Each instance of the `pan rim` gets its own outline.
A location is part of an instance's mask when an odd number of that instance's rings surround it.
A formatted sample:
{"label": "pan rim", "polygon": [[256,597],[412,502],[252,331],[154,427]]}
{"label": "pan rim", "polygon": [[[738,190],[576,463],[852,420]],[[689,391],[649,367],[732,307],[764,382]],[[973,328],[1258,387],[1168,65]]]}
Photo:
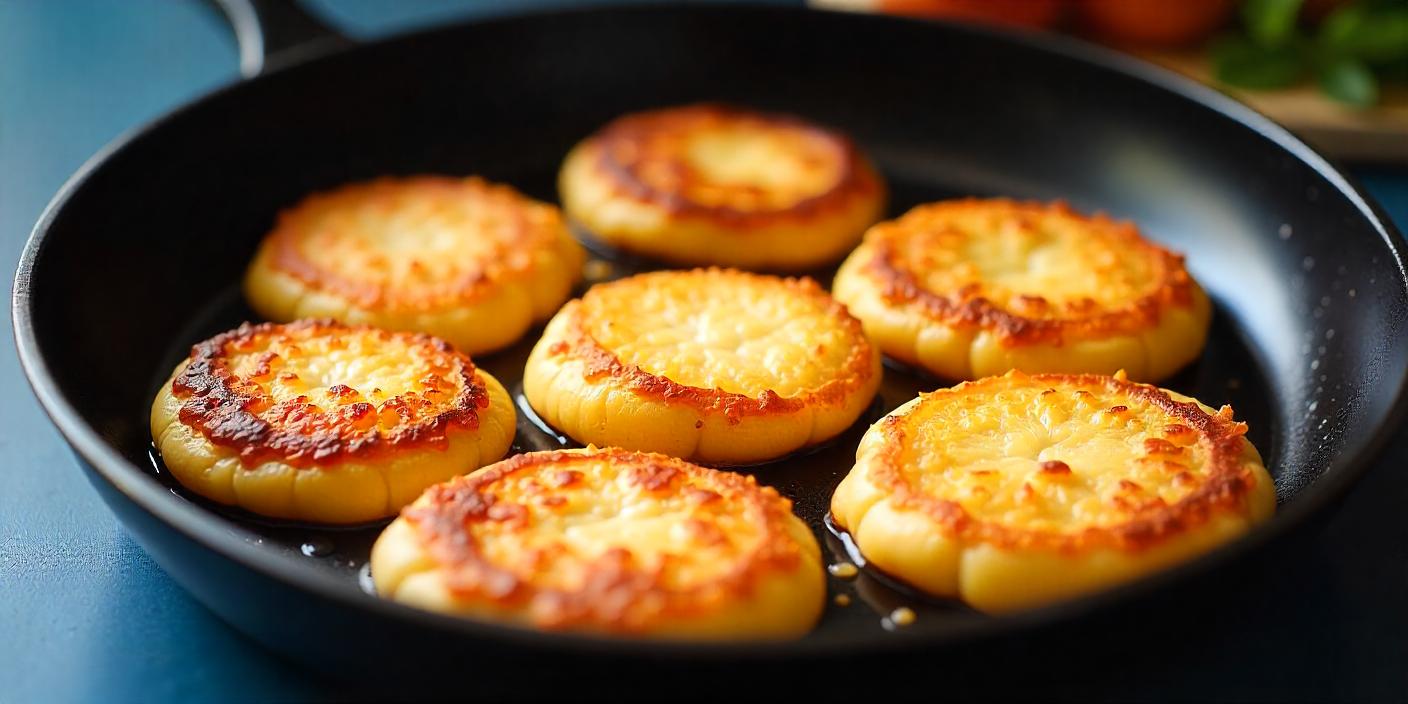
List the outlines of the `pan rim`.
{"label": "pan rim", "polygon": [[[160,138],[165,127],[198,108],[239,93],[248,86],[338,57],[414,42],[433,35],[461,32],[468,27],[495,27],[547,17],[597,15],[606,12],[641,14],[702,13],[745,15],[842,15],[836,11],[728,3],[687,6],[632,3],[512,14],[439,26],[359,44],[341,51],[301,55],[297,61],[278,64],[254,79],[234,81],[124,132],[88,159],[62,186],[43,211],[22,249],[12,291],[12,322],[20,365],[41,407],[84,463],[130,502],[187,539],[249,571],[316,598],[453,636],[512,643],[542,650],[603,653],[652,658],[765,659],[887,652],[902,648],[937,647],[1033,629],[1070,620],[1163,589],[1255,551],[1336,503],[1380,455],[1408,412],[1408,374],[1397,379],[1393,399],[1359,454],[1331,464],[1307,495],[1285,505],[1273,519],[1247,535],[1198,558],[1116,588],[1034,610],[958,624],[941,632],[899,631],[875,638],[711,643],[623,639],[587,634],[546,632],[425,612],[365,594],[330,575],[294,568],[223,527],[226,520],[188,502],[176,501],[159,483],[103,439],[60,391],[39,346],[32,307],[32,278],[50,228],[69,201],[117,155],[147,140]],[[1397,268],[1398,286],[1408,295],[1403,236],[1354,179],[1276,122],[1214,89],[1129,56],[1064,37],[956,23],[936,24],[913,19],[846,14],[847,21],[929,26],[936,33],[955,32],[1057,55],[1096,70],[1122,75],[1171,93],[1256,133],[1314,171],[1349,201],[1379,236]]]}

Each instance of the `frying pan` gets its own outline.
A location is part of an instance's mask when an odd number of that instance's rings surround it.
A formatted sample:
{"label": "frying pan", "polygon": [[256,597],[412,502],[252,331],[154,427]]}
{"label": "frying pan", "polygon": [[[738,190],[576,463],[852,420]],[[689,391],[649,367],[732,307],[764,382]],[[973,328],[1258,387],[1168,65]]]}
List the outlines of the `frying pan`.
{"label": "frying pan", "polygon": [[[556,12],[468,24],[355,46],[288,4],[226,0],[249,80],[216,92],[120,139],[93,158],[59,192],[33,231],[17,272],[12,311],[20,358],[35,392],[99,492],[140,544],[183,586],[230,624],[287,657],[351,678],[478,692],[597,682],[623,672],[665,683],[685,666],[691,693],[754,666],[806,671],[785,685],[837,686],[813,667],[842,661],[859,672],[959,662],[981,644],[1041,637],[1067,640],[1109,613],[1214,613],[1206,582],[1327,507],[1359,476],[1403,414],[1408,303],[1401,239],[1376,206],[1341,172],[1280,127],[1222,95],[1136,61],[1067,40],[971,27],[773,7],[685,5]],[[1202,359],[1166,384],[1214,405],[1233,403],[1275,476],[1280,507],[1273,522],[1194,562],[1109,592],[1012,616],[990,617],[906,592],[874,575],[829,585],[855,599],[849,607],[831,606],[815,632],[796,642],[769,644],[650,643],[528,631],[420,612],[368,595],[364,563],[377,526],[338,530],[267,521],[210,505],[178,489],[151,454],[146,414],[155,389],[190,344],[250,317],[238,294],[239,276],[276,212],[315,190],[384,174],[477,173],[553,201],[555,168],[573,143],[623,111],[712,99],[797,114],[846,130],[873,157],[891,184],[894,214],[920,202],[966,194],[1052,199],[1138,221],[1148,235],[1181,251],[1217,303],[1211,338]],[[749,470],[788,495],[839,560],[845,553],[822,524],[830,492],[849,467],[863,423],[816,453]],[[891,367],[872,418],[940,382]],[[513,349],[476,360],[512,387],[535,334]],[[521,416],[516,450],[553,447],[561,440]],[[920,612],[911,627],[887,629],[880,616],[901,603]],[[649,267],[651,263],[615,257],[618,274]]]}

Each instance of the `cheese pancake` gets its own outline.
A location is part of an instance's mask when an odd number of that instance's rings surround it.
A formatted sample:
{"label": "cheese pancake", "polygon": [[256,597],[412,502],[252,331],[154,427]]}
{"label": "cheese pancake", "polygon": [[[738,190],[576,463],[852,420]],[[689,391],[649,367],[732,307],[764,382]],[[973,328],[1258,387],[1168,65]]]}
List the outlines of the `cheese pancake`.
{"label": "cheese pancake", "polygon": [[263,516],[327,523],[357,523],[391,516],[432,484],[502,458],[514,437],[516,414],[503,386],[444,341],[426,335],[347,326],[328,320],[306,320],[288,324],[246,324],[196,345],[156,396],[151,413],[151,433],[168,470],[185,487],[216,502],[238,506]]}
{"label": "cheese pancake", "polygon": [[802,270],[836,261],[856,244],[865,228],[882,217],[885,191],[877,172],[845,136],[791,116],[760,113],[719,105],[700,104],[636,113],[620,117],[574,148],[563,164],[559,179],[560,198],[569,217],[598,239],[619,248],[677,264],[734,266],[753,269]]}
{"label": "cheese pancake", "polygon": [[860,323],[809,279],[786,279],[731,270],[703,269],[648,273],[595,286],[582,298],[568,303],[549,323],[529,358],[524,373],[524,395],[540,417],[579,442],[658,452],[709,463],[739,464],[766,461],[834,437],[852,424],[869,405],[881,379],[880,352],[865,338]]}
{"label": "cheese pancake", "polygon": [[426,332],[445,339],[468,355],[499,349],[517,340],[535,323],[546,319],[566,300],[580,276],[585,256],[554,206],[526,198],[509,187],[474,178],[419,176],[357,183],[311,196],[279,216],[276,227],[265,237],[245,278],[245,293],[253,309],[266,318],[281,322],[321,316],[394,330]]}
{"label": "cheese pancake", "polygon": [[379,595],[425,609],[542,628],[673,639],[770,639],[796,637],[808,632],[821,613],[825,592],[819,546],[809,529],[790,512],[790,502],[748,476],[707,469],[663,455],[592,448],[523,454],[431,488],[384,531],[372,549],[371,573]]}
{"label": "cheese pancake", "polygon": [[1230,406],[1217,411],[1173,392],[1129,381],[1122,375],[1032,375],[1014,372],[920,395],[872,426],[860,444],[855,467],[836,489],[831,504],[835,522],[849,531],[867,562],[923,591],[960,600],[984,611],[999,612],[1040,605],[1118,584],[1195,557],[1241,535],[1273,515],[1275,487],[1255,448],[1245,438],[1246,424],[1235,421]]}
{"label": "cheese pancake", "polygon": [[1085,217],[1061,205],[968,199],[919,206],[897,220],[877,224],[837,273],[832,293],[865,323],[866,330],[889,356],[951,379],[972,379],[1019,369],[1027,372],[1108,373],[1123,369],[1134,379],[1154,381],[1165,378],[1200,356],[1212,314],[1210,300],[1185,268],[1183,257],[1141,238],[1134,225],[1100,216]]}

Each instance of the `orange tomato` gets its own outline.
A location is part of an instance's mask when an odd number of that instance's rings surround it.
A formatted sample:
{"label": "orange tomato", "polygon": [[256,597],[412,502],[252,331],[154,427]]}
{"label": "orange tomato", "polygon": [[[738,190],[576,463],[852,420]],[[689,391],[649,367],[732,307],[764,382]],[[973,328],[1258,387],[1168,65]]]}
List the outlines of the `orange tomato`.
{"label": "orange tomato", "polygon": [[1205,39],[1226,22],[1236,4],[1234,0],[1078,0],[1073,6],[1083,27],[1095,35],[1119,44],[1159,47],[1185,46]]}
{"label": "orange tomato", "polygon": [[1065,3],[1061,0],[876,0],[875,9],[884,12],[917,16],[954,19],[1042,28],[1050,28],[1059,22],[1062,17]]}

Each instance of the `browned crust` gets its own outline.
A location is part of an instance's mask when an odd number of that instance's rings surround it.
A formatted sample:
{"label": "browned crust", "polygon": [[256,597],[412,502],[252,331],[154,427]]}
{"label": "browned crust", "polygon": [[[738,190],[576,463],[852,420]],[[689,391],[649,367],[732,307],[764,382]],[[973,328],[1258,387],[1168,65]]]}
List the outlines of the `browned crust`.
{"label": "browned crust", "polygon": [[550,245],[555,235],[552,227],[530,221],[529,210],[551,207],[526,198],[510,187],[491,183],[479,177],[460,178],[424,175],[402,178],[385,177],[362,183],[350,184],[309,196],[295,206],[280,213],[275,227],[266,237],[270,266],[297,279],[309,287],[334,294],[364,309],[388,308],[417,309],[440,305],[474,302],[488,295],[500,281],[530,271],[534,258],[514,255],[507,250],[496,255],[465,262],[466,270],[458,279],[440,284],[432,296],[417,296],[378,283],[355,279],[324,268],[306,258],[300,245],[316,223],[317,207],[330,201],[360,204],[388,200],[408,192],[417,192],[427,199],[455,199],[471,193],[495,199],[503,205],[499,210],[514,233],[510,239],[515,250],[526,251]]}
{"label": "browned crust", "polygon": [[[516,473],[554,464],[582,461],[581,452],[555,451],[521,454],[428,489],[424,500],[404,509],[401,515],[416,528],[429,554],[444,570],[448,589],[457,596],[479,598],[508,607],[526,607],[536,625],[547,628],[597,625],[624,632],[648,628],[648,618],[703,616],[726,602],[748,598],[762,578],[771,572],[787,573],[797,568],[801,550],[784,525],[791,516],[789,502],[770,487],[760,486],[752,476],[708,469],[663,455],[608,448],[593,451],[588,457],[630,467],[632,482],[652,493],[682,492],[698,506],[718,505],[719,500],[745,514],[759,528],[759,544],[737,557],[720,578],[682,588],[665,585],[661,572],[638,565],[627,548],[611,549],[584,568],[587,577],[578,589],[543,588],[527,577],[495,564],[481,552],[475,537],[475,524],[510,521],[525,530],[530,519],[526,505],[503,500],[492,491],[496,483]],[[582,481],[581,473],[562,470],[548,477],[551,487],[537,485],[539,506],[552,511],[554,488]],[[689,520],[697,538],[707,542],[718,527],[704,517]]]}
{"label": "browned crust", "polygon": [[[253,466],[268,461],[280,461],[298,468],[326,468],[350,460],[373,460],[415,448],[444,448],[453,429],[477,429],[480,411],[489,406],[489,395],[471,360],[440,339],[423,334],[390,332],[370,327],[350,327],[331,320],[304,320],[286,324],[246,324],[193,346],[187,366],[172,381],[172,393],[180,400],[179,421],[197,430],[213,444],[235,450],[244,466]],[[350,402],[325,412],[303,396],[277,403],[261,383],[273,378],[267,358],[254,378],[239,377],[228,367],[229,354],[255,348],[262,337],[291,336],[301,340],[316,336],[347,336],[375,335],[385,339],[396,337],[409,340],[443,363],[425,379],[426,392],[397,395],[377,405],[364,401]],[[440,395],[450,379],[458,379],[459,392],[447,403],[431,396]]]}
{"label": "browned crust", "polygon": [[[609,123],[589,139],[587,146],[595,151],[597,171],[613,183],[619,192],[638,201],[654,205],[673,215],[707,219],[719,225],[742,230],[762,227],[778,223],[803,221],[850,206],[855,200],[882,192],[883,187],[876,172],[846,136],[790,115],[758,112],[727,105],[703,103],[628,114]],[[699,203],[683,195],[690,184],[696,184],[702,179],[684,160],[670,156],[671,145],[680,135],[705,126],[727,122],[749,122],[805,132],[823,142],[839,165],[838,178],[823,192],[783,208],[757,210]],[[654,163],[666,165],[681,187],[677,189],[661,189],[647,182],[640,171],[647,155]]]}
{"label": "browned crust", "polygon": [[[1093,227],[1110,230],[1130,248],[1154,254],[1157,270],[1149,292],[1119,309],[1102,309],[1092,300],[1084,308],[1072,307],[1059,317],[1025,316],[1003,309],[985,297],[976,286],[953,292],[930,291],[917,280],[915,273],[899,261],[895,240],[904,236],[903,219],[875,226],[867,236],[866,244],[874,253],[864,268],[881,287],[883,297],[892,305],[913,307],[932,319],[954,328],[992,330],[1006,347],[1062,343],[1067,340],[1096,339],[1121,334],[1135,334],[1156,326],[1165,310],[1191,307],[1196,284],[1185,267],[1184,257],[1142,238],[1133,223],[1113,220],[1102,214],[1086,217],[1073,212],[1063,201],[1045,203],[971,198],[937,205],[951,207],[985,207],[1016,208],[1029,218],[1055,214],[1084,218]],[[1041,309],[1046,300],[1032,296],[1033,308]]]}
{"label": "browned crust", "polygon": [[[874,485],[889,492],[896,507],[918,509],[933,519],[944,533],[968,544],[983,543],[1006,549],[1041,549],[1073,553],[1106,546],[1133,552],[1143,550],[1202,525],[1219,512],[1245,512],[1247,499],[1255,487],[1255,477],[1245,463],[1245,423],[1233,421],[1231,407],[1224,406],[1217,414],[1209,414],[1194,402],[1178,402],[1156,387],[1099,375],[1041,374],[1028,377],[1033,385],[1056,386],[1094,386],[1121,393],[1158,407],[1171,417],[1164,434],[1184,445],[1200,442],[1208,453],[1207,476],[1200,486],[1171,506],[1160,499],[1125,505],[1135,515],[1118,526],[1092,527],[1069,534],[1011,527],[972,517],[959,503],[926,494],[906,480],[899,460],[905,441],[905,415],[890,416],[877,425],[884,438],[873,458],[869,476]],[[1151,438],[1145,445],[1146,455],[1136,460],[1180,464],[1176,443]],[[969,393],[1002,381],[1005,377],[992,377],[935,393]],[[1194,481],[1191,472],[1175,473],[1174,481]]]}
{"label": "browned crust", "polygon": [[[611,379],[641,397],[666,403],[687,405],[706,413],[720,413],[735,425],[745,416],[779,416],[791,414],[813,405],[837,406],[866,383],[875,372],[873,358],[875,353],[858,320],[849,314],[845,306],[834,300],[811,278],[780,278],[790,290],[822,302],[827,313],[846,327],[855,343],[841,373],[818,388],[803,394],[784,397],[769,389],[756,398],[716,388],[702,388],[678,383],[667,377],[650,373],[635,365],[627,365],[597,340],[586,326],[587,309],[602,287],[622,284],[631,280],[624,279],[595,287],[578,301],[570,302],[562,313],[569,316],[565,339],[556,342],[547,350],[550,355],[571,357],[584,361],[586,380]],[[708,268],[707,273],[752,278],[768,278],[732,269]]]}

